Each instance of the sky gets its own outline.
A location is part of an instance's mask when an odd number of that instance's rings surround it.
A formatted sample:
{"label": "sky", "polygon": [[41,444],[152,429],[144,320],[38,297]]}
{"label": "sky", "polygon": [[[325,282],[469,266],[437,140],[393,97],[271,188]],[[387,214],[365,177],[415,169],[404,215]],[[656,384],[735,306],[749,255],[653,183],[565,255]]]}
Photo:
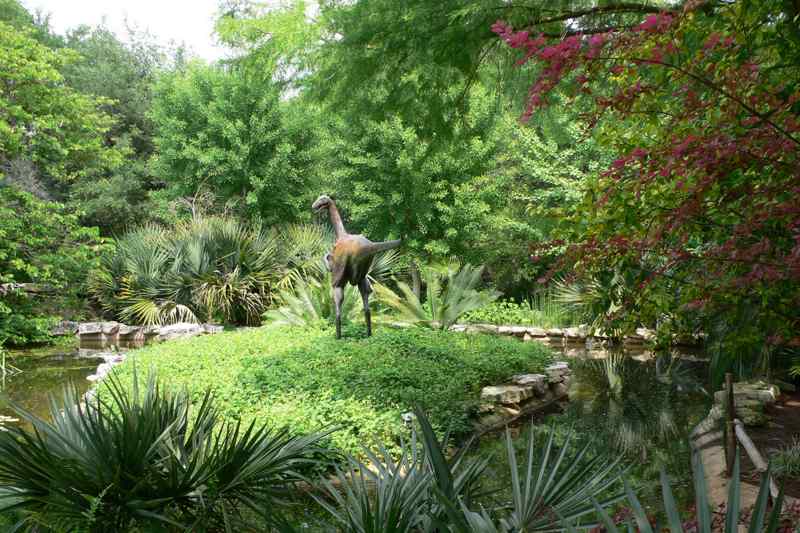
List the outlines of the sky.
{"label": "sky", "polygon": [[225,48],[216,45],[213,33],[213,22],[217,10],[218,0],[23,0],[23,4],[31,11],[40,9],[45,13],[51,13],[51,27],[58,33],[62,34],[67,30],[81,24],[96,25],[103,22],[123,40],[127,34],[125,21],[138,30],[146,30],[155,36],[160,43],[167,44],[172,39],[176,44],[185,43],[190,50],[202,58],[211,61],[225,56]]}

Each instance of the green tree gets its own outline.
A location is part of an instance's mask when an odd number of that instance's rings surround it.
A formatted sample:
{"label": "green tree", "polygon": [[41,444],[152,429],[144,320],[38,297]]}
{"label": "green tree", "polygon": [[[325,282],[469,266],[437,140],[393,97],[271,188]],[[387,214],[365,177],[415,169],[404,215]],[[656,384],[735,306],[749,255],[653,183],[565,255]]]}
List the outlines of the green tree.
{"label": "green tree", "polygon": [[191,196],[202,190],[212,191],[224,202],[235,205],[240,212],[259,217],[268,224],[295,221],[300,212],[307,212],[313,195],[309,185],[316,179],[309,170],[311,162],[309,148],[312,144],[313,130],[299,116],[288,111],[289,104],[281,101],[279,89],[267,76],[251,73],[242,68],[225,68],[191,63],[185,69],[164,75],[155,86],[155,98],[151,116],[156,126],[155,142],[157,151],[153,159],[153,171],[167,183],[174,196]]}
{"label": "green tree", "polygon": [[128,43],[123,42],[105,27],[81,26],[67,34],[65,45],[80,54],[79,58],[65,65],[62,70],[66,81],[72,88],[103,99],[102,108],[115,119],[113,126],[106,132],[106,144],[118,152],[126,163],[108,169],[103,175],[77,181],[70,189],[70,201],[81,209],[83,223],[99,226],[104,234],[121,235],[128,227],[148,221],[164,222],[173,217],[165,202],[158,201],[156,192],[164,187],[163,182],[152,174],[147,162],[153,151],[154,126],[148,114],[152,105],[153,95],[152,87],[159,73],[168,67],[169,51],[156,44],[146,34],[130,33]]}
{"label": "green tree", "polygon": [[80,227],[77,216],[69,211],[63,204],[41,201],[29,193],[7,186],[0,186],[0,343],[20,344],[47,340],[50,316],[72,312],[81,305],[78,298],[84,291],[87,272],[96,265],[104,244],[95,228]]}
{"label": "green tree", "polygon": [[53,50],[41,44],[35,39],[33,30],[25,27],[18,28],[0,21],[0,123],[0,173],[28,188],[37,189],[39,184],[52,191],[63,192],[69,183],[95,175],[107,166],[119,163],[119,154],[104,145],[104,137],[112,124],[112,119],[98,108],[99,100],[80,93],[66,85],[60,71],[68,62],[75,59],[75,53],[65,49]]}

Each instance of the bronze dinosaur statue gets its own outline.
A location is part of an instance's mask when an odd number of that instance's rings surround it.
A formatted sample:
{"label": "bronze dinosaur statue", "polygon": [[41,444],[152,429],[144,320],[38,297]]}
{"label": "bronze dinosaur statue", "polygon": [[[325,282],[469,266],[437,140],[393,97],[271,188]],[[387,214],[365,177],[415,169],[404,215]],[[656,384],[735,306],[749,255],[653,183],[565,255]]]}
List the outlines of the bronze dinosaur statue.
{"label": "bronze dinosaur statue", "polygon": [[328,269],[332,274],[332,281],[333,297],[335,308],[336,332],[336,339],[341,338],[341,307],[344,296],[344,288],[347,283],[358,287],[363,303],[363,307],[368,337],[372,334],[371,315],[369,307],[369,296],[372,291],[370,282],[367,276],[373,256],[382,251],[396,248],[402,244],[400,240],[374,243],[362,235],[358,234],[354,235],[347,232],[335,203],[328,195],[321,195],[312,205],[312,209],[318,213],[327,208],[335,234],[335,240],[332,250],[325,257],[325,262]]}

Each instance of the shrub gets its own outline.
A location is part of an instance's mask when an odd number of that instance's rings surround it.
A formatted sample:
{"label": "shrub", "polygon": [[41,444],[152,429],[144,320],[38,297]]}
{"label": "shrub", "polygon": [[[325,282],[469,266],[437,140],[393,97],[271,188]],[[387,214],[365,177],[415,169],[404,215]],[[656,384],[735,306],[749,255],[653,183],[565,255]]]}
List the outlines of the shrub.
{"label": "shrub", "polygon": [[[96,265],[103,245],[96,228],[84,228],[79,225],[77,216],[58,203],[43,201],[28,193],[0,183],[0,345],[4,342],[17,345],[48,340],[52,316],[78,307],[77,297],[84,289],[87,272]],[[31,296],[28,291],[37,293]]]}
{"label": "shrub", "polygon": [[[335,318],[335,309],[332,290],[332,276],[322,259],[318,257],[315,262],[310,262],[300,271],[301,275],[293,283],[291,287],[280,291],[277,299],[281,303],[278,308],[267,311],[264,316],[266,320],[278,325],[313,326],[333,322]],[[368,274],[372,283],[383,281],[396,272],[400,271],[401,254],[396,250],[390,250],[374,255]],[[361,316],[362,306],[360,293],[355,286],[348,284],[344,288],[344,297],[341,310],[342,321],[346,324]]]}
{"label": "shrub", "polygon": [[399,294],[385,285],[375,284],[375,290],[379,301],[399,313],[401,319],[419,325],[446,330],[456,323],[459,317],[472,310],[485,306],[500,296],[499,292],[492,290],[477,290],[484,267],[475,267],[468,265],[449,264],[444,266],[428,266],[421,269],[421,277],[426,287],[426,298],[423,303],[406,283],[397,281]]}
{"label": "shrub", "polygon": [[206,388],[213,390],[224,416],[246,422],[255,419],[277,426],[287,426],[298,432],[309,432],[333,425],[342,428],[330,436],[327,446],[355,454],[377,437],[396,451],[396,439],[407,431],[400,415],[417,404],[427,412],[437,429],[451,428],[459,434],[470,430],[470,414],[477,407],[481,388],[486,385],[502,383],[515,373],[540,370],[550,362],[549,350],[534,343],[523,343],[510,339],[411,328],[400,330],[378,329],[371,338],[353,337],[354,329],[345,328],[345,339],[337,341],[330,329],[266,327],[258,329],[231,332],[146,347],[135,352],[119,370],[128,376],[135,360],[141,368],[154,367],[161,378],[185,387],[198,401]]}
{"label": "shrub", "polygon": [[604,507],[623,499],[619,460],[587,454],[588,445],[576,446],[568,437],[560,452],[554,450],[554,427],[542,443],[537,443],[532,430],[527,443],[523,468],[519,469],[517,455],[508,430],[505,437],[512,498],[510,504],[478,512],[480,498],[484,495],[488,458],[468,458],[466,446],[448,458],[446,450],[449,443],[438,439],[424,413],[416,411],[420,427],[420,447],[415,439],[404,445],[399,460],[395,461],[385,449],[378,455],[371,455],[368,464],[351,458],[347,472],[338,472],[338,488],[324,481],[326,499],[316,498],[343,531],[366,533],[372,531],[394,531],[511,532],[557,530],[564,520],[572,521],[595,513],[592,501],[601,500]]}
{"label": "shrub", "polygon": [[776,474],[782,477],[800,479],[800,435],[795,435],[792,439],[792,443],[780,449],[772,456],[771,461]]}
{"label": "shrub", "polygon": [[326,233],[316,226],[290,226],[282,230],[263,230],[258,224],[249,225],[232,218],[219,216],[207,217],[198,216],[168,229],[152,225],[133,230],[118,240],[115,252],[105,257],[103,267],[93,272],[90,284],[92,294],[108,314],[123,321],[146,324],[158,324],[179,321],[201,321],[216,320],[239,325],[258,325],[265,309],[272,304],[278,290],[289,288],[322,258],[327,240]]}
{"label": "shrub", "polygon": [[502,325],[527,325],[547,328],[572,326],[579,322],[578,318],[575,313],[571,311],[557,301],[549,292],[534,294],[530,299],[520,302],[510,300],[496,301],[464,314],[463,321],[473,323],[484,323]]}
{"label": "shrub", "polygon": [[51,403],[50,423],[20,409],[32,430],[10,425],[0,435],[0,513],[14,508],[23,514],[23,522],[34,532],[42,525],[57,531],[108,531],[229,530],[233,527],[282,523],[281,502],[293,489],[293,483],[301,479],[297,471],[312,464],[319,435],[299,436],[253,423],[245,426],[236,421],[221,421],[212,396],[206,391],[191,417],[189,396],[161,388],[152,374],[142,389],[134,370],[130,390],[124,390],[114,375],[105,382],[105,400],[81,405],[74,389],[65,394],[64,410],[56,402]]}

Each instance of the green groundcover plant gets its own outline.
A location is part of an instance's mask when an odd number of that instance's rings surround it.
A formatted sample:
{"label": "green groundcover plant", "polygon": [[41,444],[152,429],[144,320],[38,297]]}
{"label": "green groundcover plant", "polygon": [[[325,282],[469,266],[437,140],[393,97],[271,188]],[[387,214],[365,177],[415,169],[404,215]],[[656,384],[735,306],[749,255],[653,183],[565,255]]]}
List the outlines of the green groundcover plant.
{"label": "green groundcover plant", "polygon": [[328,437],[324,445],[338,451],[361,454],[363,445],[381,440],[393,451],[398,451],[397,438],[409,432],[401,415],[418,405],[426,411],[437,430],[462,434],[471,430],[470,415],[477,407],[482,386],[504,382],[515,373],[541,371],[551,360],[549,350],[534,343],[521,343],[508,339],[411,328],[399,330],[379,327],[371,338],[360,337],[361,328],[344,329],[345,338],[338,342],[329,328],[264,327],[178,341],[137,350],[120,369],[122,383],[130,383],[134,368],[155,369],[160,378],[177,387],[185,387],[193,398],[200,399],[206,389],[212,390],[222,415],[246,423],[253,420],[302,432],[313,432],[323,427],[336,426],[341,428]]}

